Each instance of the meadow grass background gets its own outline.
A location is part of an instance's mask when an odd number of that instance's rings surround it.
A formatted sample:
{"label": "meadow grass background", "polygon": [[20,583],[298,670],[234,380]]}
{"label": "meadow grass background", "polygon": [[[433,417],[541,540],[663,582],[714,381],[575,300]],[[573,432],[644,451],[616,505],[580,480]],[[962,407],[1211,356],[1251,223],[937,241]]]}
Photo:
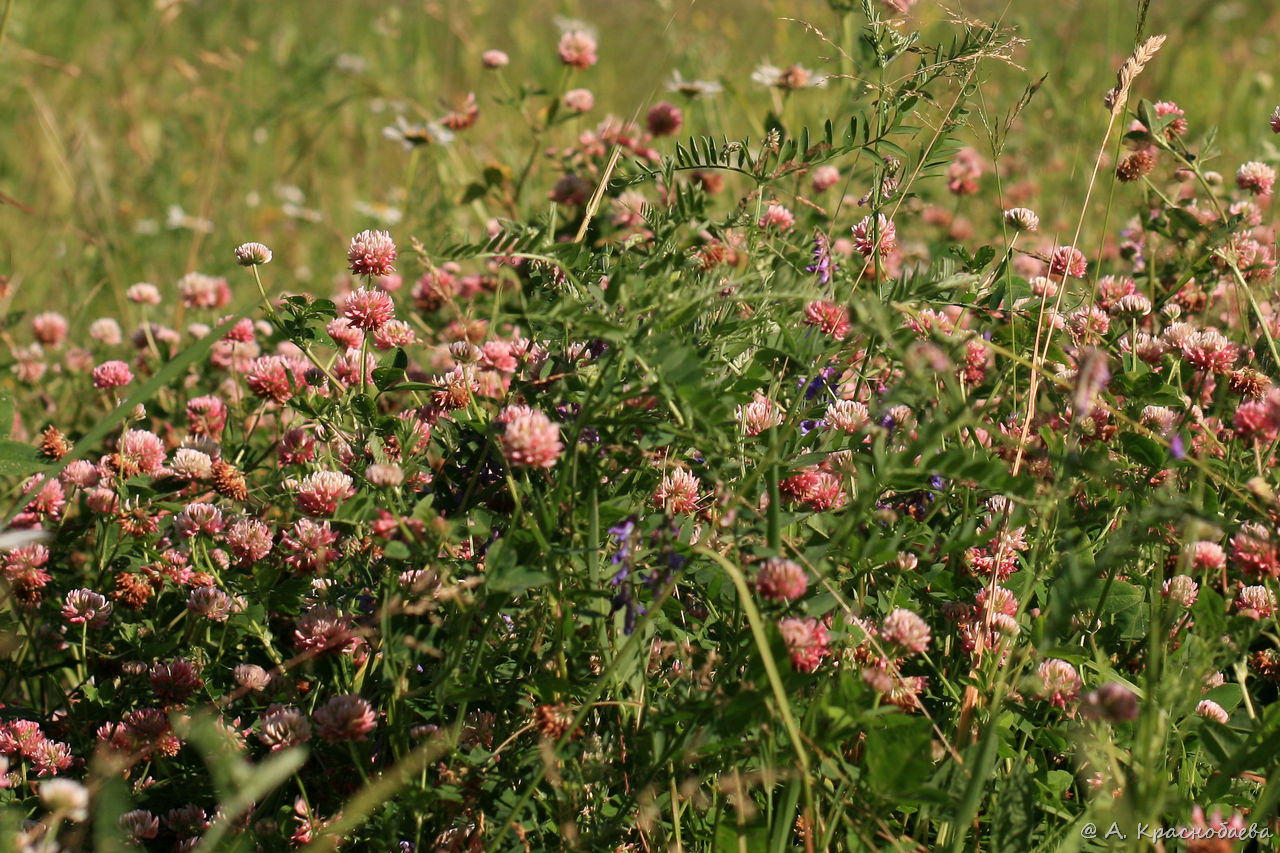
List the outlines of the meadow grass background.
{"label": "meadow grass background", "polygon": [[[844,69],[830,40],[849,41],[827,2],[124,3],[1,1],[0,73],[7,83],[0,148],[0,274],[9,277],[8,312],[64,311],[78,334],[95,317],[117,317],[127,329],[148,318],[146,307],[128,304],[123,293],[133,282],[154,282],[176,307],[175,282],[191,269],[228,276],[236,295],[234,308],[249,309],[259,294],[242,271],[233,270],[232,247],[253,239],[276,254],[262,272],[271,289],[326,295],[343,279],[349,236],[365,228],[389,228],[401,249],[400,269],[408,281],[419,275],[411,240],[419,237],[430,250],[463,236],[478,244],[491,217],[506,215],[497,193],[462,200],[469,184],[491,169],[517,171],[532,157],[538,171],[528,192],[545,194],[561,171],[539,153],[568,144],[609,114],[640,117],[657,100],[674,99],[686,108],[683,135],[751,137],[757,147],[770,106],[789,130],[870,114],[868,89],[856,80],[832,79],[825,93],[802,91],[785,96],[751,81],[759,63],[800,64],[829,75]],[[1033,545],[1018,583],[1023,606],[1037,603],[1022,650],[1072,656],[1090,678],[1114,678],[1123,664],[1142,670],[1145,713],[1132,740],[1133,794],[1123,801],[1099,796],[1080,820],[1113,814],[1170,815],[1176,799],[1213,788],[1199,770],[1211,766],[1255,767],[1248,737],[1269,741],[1278,717],[1244,722],[1239,712],[1227,747],[1213,733],[1187,754],[1188,735],[1203,732],[1198,716],[1201,677],[1232,656],[1241,682],[1244,664],[1237,659],[1257,633],[1240,632],[1240,650],[1222,642],[1225,602],[1208,596],[1197,612],[1204,633],[1166,660],[1158,636],[1168,610],[1159,591],[1169,545],[1151,531],[1165,523],[1185,525],[1182,545],[1210,535],[1200,533],[1200,513],[1227,526],[1255,518],[1252,492],[1240,487],[1256,462],[1260,478],[1265,450],[1255,442],[1217,468],[1194,458],[1176,487],[1158,491],[1148,471],[1166,463],[1165,445],[1132,428],[1115,450],[1091,419],[1088,443],[1077,443],[1084,429],[1074,395],[1036,440],[1044,483],[1005,473],[1005,459],[978,449],[968,427],[1017,414],[1027,364],[1047,368],[1045,351],[1025,358],[1032,320],[984,318],[962,334],[989,332],[1003,362],[999,373],[972,386],[943,382],[899,328],[901,310],[976,302],[979,288],[952,294],[954,267],[940,239],[929,245],[938,279],[907,275],[900,281],[867,282],[846,269],[850,308],[876,360],[875,368],[903,366],[902,383],[886,379],[874,399],[864,390],[878,417],[883,404],[921,415],[902,445],[888,452],[888,429],[878,439],[844,447],[858,449],[856,505],[828,526],[788,521],[787,546],[820,566],[872,613],[900,603],[940,612],[941,603],[967,599],[965,574],[956,569],[981,514],[980,491],[1010,492],[1031,516]],[[472,687],[459,660],[474,649],[470,679],[479,666],[502,665],[481,701],[502,713],[505,726],[532,709],[586,714],[599,698],[629,700],[646,682],[638,651],[645,634],[610,645],[607,628],[571,634],[560,604],[601,604],[602,558],[632,535],[625,514],[652,506],[659,459],[677,458],[691,444],[709,485],[713,477],[734,484],[723,507],[740,514],[733,547],[783,544],[780,474],[813,460],[791,426],[769,439],[771,446],[745,444],[732,425],[731,404],[759,390],[797,396],[796,388],[816,388],[809,369],[856,345],[793,332],[794,308],[826,294],[801,270],[811,256],[807,228],[794,233],[795,245],[764,227],[747,227],[752,267],[694,274],[679,204],[654,220],[681,244],[614,254],[612,244],[567,257],[560,281],[552,265],[530,264],[520,272],[530,299],[510,315],[535,324],[529,335],[567,344],[608,334],[608,359],[549,391],[529,381],[517,389],[550,411],[575,411],[573,447],[589,428],[610,455],[573,450],[555,478],[524,478],[526,505],[513,477],[506,481],[519,512],[504,504],[472,510],[504,544],[484,554],[494,607],[503,607],[504,584],[549,552],[558,595],[564,578],[576,578],[549,609],[537,596],[522,598],[511,649],[470,635],[471,615],[445,622],[437,642],[453,656],[424,679],[412,712],[426,719],[451,720],[456,697]],[[982,111],[974,126],[1002,124],[1033,81],[1046,82],[1020,114],[998,159],[979,130],[969,141],[987,160],[999,160],[1000,186],[989,168],[979,194],[952,198],[939,180],[919,188],[927,200],[971,222],[974,235],[956,241],[973,249],[999,232],[1000,189],[1020,187],[1019,203],[1038,210],[1049,245],[1066,244],[1082,219],[1083,242],[1094,270],[1102,254],[1093,249],[1142,207],[1155,184],[1133,187],[1111,205],[1110,177],[1081,214],[1095,151],[1108,124],[1101,98],[1138,39],[1168,32],[1170,40],[1137,83],[1130,107],[1141,99],[1176,101],[1187,112],[1189,147],[1226,176],[1247,160],[1278,161],[1267,117],[1280,99],[1272,63],[1280,15],[1268,2],[1152,3],[1139,35],[1137,2],[953,3],[949,8],[919,0],[911,26],[923,27],[922,45],[953,38],[956,17],[1015,25],[1022,40],[1010,63],[983,62],[969,109]],[[833,834],[842,824],[878,839],[908,831],[938,849],[966,847],[971,821],[981,812],[998,838],[1031,838],[1002,825],[1009,812],[1026,819],[1043,803],[1047,845],[1068,828],[1064,755],[1071,752],[1052,704],[1021,703],[1016,730],[1007,728],[1008,693],[1028,682],[1030,656],[1007,667],[989,658],[984,672],[971,673],[949,629],[939,666],[926,669],[939,685],[928,704],[963,749],[970,732],[969,682],[980,686],[993,711],[964,766],[921,760],[932,741],[932,728],[902,714],[905,724],[873,708],[856,722],[871,733],[866,755],[838,753],[850,767],[858,767],[858,784],[831,793]],[[734,693],[733,709],[722,691],[702,695],[681,685],[662,695],[663,723],[643,733],[653,739],[641,757],[666,755],[668,735],[677,732],[689,752],[688,782],[736,780],[741,765],[773,771],[783,731],[751,679],[737,674],[759,649],[765,661],[763,635],[748,636],[738,614],[712,613],[712,636],[730,657],[721,670]],[[461,507],[485,473],[493,420],[469,411],[439,426],[438,445],[450,450],[433,499],[455,498]],[[382,130],[401,115],[414,122],[437,117],[475,91],[480,107],[479,123],[452,143],[409,154]],[[528,120],[537,98],[524,111],[499,99],[521,88],[589,87],[596,109],[556,127],[531,145]],[[518,816],[555,765],[528,742],[523,763],[485,778],[492,814]],[[389,813],[370,833],[412,833],[415,843],[458,821],[474,820],[441,808],[424,829],[423,815],[439,802],[433,785],[406,786],[405,800],[379,800]],[[868,690],[854,671],[842,672],[831,689],[812,690],[800,672],[789,672],[807,733],[837,732],[826,724],[830,708],[858,708]],[[24,416],[41,406],[70,432],[97,415],[86,385],[26,380],[43,397],[25,396]],[[1114,360],[1116,395],[1126,406],[1173,399],[1182,406],[1183,379],[1176,371],[1171,384],[1131,358]],[[556,55],[557,16],[587,21],[599,33],[600,63],[586,72],[566,72]],[[408,672],[419,647],[398,642],[423,626],[386,634],[380,684],[368,691],[400,715],[406,696],[394,668]],[[768,831],[775,849],[786,849],[801,785],[791,783],[788,803],[775,798],[772,781],[761,790],[768,809],[755,830]],[[1112,622],[1115,658],[1101,645],[1066,646],[1081,601]],[[698,565],[689,589],[713,589],[706,599],[716,606],[729,600],[719,569],[734,573],[733,599],[751,600],[734,564]],[[720,822],[723,788],[687,817],[709,837],[745,838],[743,810],[735,828]],[[360,428],[408,402],[388,396],[380,411],[363,394],[334,399],[338,416]],[[917,584],[907,572],[884,571],[906,552],[939,543],[952,551]],[[723,93],[688,103],[664,91],[672,73],[720,82]],[[635,676],[617,686],[585,674],[592,642]],[[286,465],[250,465],[256,489],[284,501]],[[880,496],[897,500],[899,527],[883,537],[856,524],[881,516]],[[669,784],[673,829],[679,847],[679,800],[676,768],[656,762],[644,772]],[[852,203],[867,188],[848,186],[849,201],[830,217],[829,228],[844,233],[864,213]],[[997,744],[1035,757],[1040,799],[1010,795],[1029,789],[1025,762],[996,751]],[[386,562],[357,561],[348,579],[389,588],[395,579],[357,573],[383,571]],[[385,494],[368,491],[339,524],[362,525]],[[9,312],[0,340],[15,347],[30,341],[27,323]],[[888,827],[878,813],[906,787],[918,797]],[[930,225],[916,211],[900,220],[903,241],[925,239]],[[538,804],[546,814],[588,800],[576,787]],[[76,417],[54,416],[56,388],[86,402]],[[946,784],[951,800],[934,808],[922,793],[926,775]],[[481,55],[491,48],[509,53],[511,64],[501,73],[482,68]],[[519,220],[538,220],[544,197],[529,195],[517,207]],[[789,176],[765,179],[751,202],[761,208]],[[685,638],[683,614],[678,632],[661,605],[651,609],[670,636]],[[937,455],[938,484],[922,483],[921,459]],[[209,671],[225,679],[231,656],[220,645]],[[769,676],[778,709],[791,709],[780,676]],[[1232,794],[1231,806],[1253,795],[1218,784],[1210,799]],[[630,812],[599,818],[605,830],[632,823]],[[868,176],[867,161],[839,162],[846,175]],[[405,744],[410,732],[400,716],[386,728]],[[957,359],[978,341],[952,335]],[[1252,337],[1253,315],[1240,312],[1240,337]],[[1185,269],[1210,273],[1207,258],[1186,259]],[[309,322],[327,320],[337,308],[314,307]],[[759,500],[762,478],[770,478],[769,513]],[[1216,125],[1220,165],[1204,139]],[[284,797],[266,807],[294,821]],[[425,322],[445,324],[452,314],[428,310]],[[267,570],[233,582],[270,584]],[[937,493],[945,510],[921,522]],[[556,838],[561,826],[547,818],[538,830]],[[734,186],[721,200],[727,206],[747,188]],[[1148,585],[1150,620],[1143,591],[1119,573]],[[623,741],[598,740],[602,757]],[[1269,705],[1275,688],[1264,684],[1258,696]],[[936,88],[953,90],[964,68]],[[925,108],[916,122],[926,126],[937,111]],[[675,140],[659,139],[654,146],[670,153]],[[630,725],[626,709],[610,733]],[[155,407],[159,413],[177,412],[168,400]],[[1274,776],[1266,796],[1280,797]],[[836,606],[831,601],[809,601],[815,608]]]}
{"label": "meadow grass background", "polygon": [[[826,31],[839,20],[825,2],[689,0],[571,3],[535,2],[283,3],[12,1],[0,64],[8,95],[0,101],[0,193],[0,273],[11,278],[13,307],[67,310],[74,325],[92,311],[125,311],[122,290],[144,279],[165,288],[190,269],[223,273],[233,265],[229,248],[251,238],[269,243],[282,263],[273,269],[279,286],[315,287],[340,270],[344,236],[383,223],[367,212],[381,204],[404,211],[396,234],[465,233],[475,237],[493,209],[456,203],[465,185],[493,163],[516,167],[527,154],[527,129],[512,108],[494,103],[505,85],[555,85],[563,75],[555,53],[556,15],[585,21],[599,30],[601,62],[568,82],[594,91],[597,108],[547,139],[562,144],[609,112],[629,118],[663,97],[672,72],[723,82],[725,92],[689,106],[683,134],[755,135],[766,92],[749,77],[763,60],[838,73],[834,49],[791,17]],[[929,28],[951,15],[1015,24],[1026,42],[1014,59],[1022,68],[986,66],[979,102],[996,121],[1006,113],[1030,81],[1049,75],[1009,139],[1006,160],[1038,185],[1032,204],[1048,223],[1066,229],[1074,223],[1105,117],[1100,98],[1134,42],[1137,3],[1108,1],[925,3],[913,13]],[[1194,134],[1219,125],[1219,145],[1229,151],[1270,160],[1276,153],[1264,120],[1280,90],[1268,57],[1275,56],[1280,9],[1268,2],[1157,3],[1149,8],[1146,32],[1168,32],[1171,40],[1139,85],[1139,96],[1177,101],[1189,114]],[[434,117],[473,90],[480,101],[481,121],[452,145],[427,151],[407,191],[408,154],[380,134],[400,113],[412,120]],[[785,104],[784,121],[820,125],[830,98],[800,91]],[[512,63],[500,76],[481,67],[480,55],[490,47],[507,51]],[[181,226],[173,207],[212,226],[208,232]],[[852,80],[836,80],[849,101],[866,97]],[[315,222],[282,210],[289,199]]]}

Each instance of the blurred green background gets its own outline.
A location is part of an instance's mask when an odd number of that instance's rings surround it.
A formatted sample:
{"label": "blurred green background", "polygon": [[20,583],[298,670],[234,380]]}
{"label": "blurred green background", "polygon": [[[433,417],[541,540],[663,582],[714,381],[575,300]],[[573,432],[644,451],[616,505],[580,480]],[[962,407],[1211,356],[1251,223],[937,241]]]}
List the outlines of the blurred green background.
{"label": "blurred green background", "polygon": [[[757,135],[774,96],[750,79],[762,61],[836,72],[835,49],[792,17],[825,32],[839,20],[826,3],[815,0],[595,0],[591,2],[229,2],[12,0],[0,61],[2,145],[0,153],[0,273],[10,277],[14,307],[65,309],[74,320],[85,311],[125,310],[118,295],[131,283],[151,280],[167,292],[186,271],[231,272],[233,245],[261,239],[277,253],[271,272],[277,285],[326,292],[331,278],[342,273],[346,239],[362,227],[390,227],[399,240],[446,230],[477,235],[493,209],[454,205],[465,185],[491,163],[522,163],[530,146],[528,128],[514,108],[494,103],[505,87],[579,85],[595,93],[595,111],[555,130],[542,144],[564,145],[609,112],[630,118],[664,97],[670,74],[721,81],[725,91],[687,106],[683,134]],[[1047,73],[1047,82],[1018,121],[1005,152],[1012,173],[1031,178],[1032,202],[1047,222],[1075,220],[1106,116],[1100,101],[1134,42],[1138,3],[1089,0],[937,3],[920,0],[908,21],[929,31],[953,26],[949,17],[1003,21],[1027,41],[1013,58],[1020,68],[992,64],[982,72],[979,105],[1001,118],[1031,81]],[[1217,124],[1224,175],[1246,159],[1276,160],[1267,118],[1279,97],[1274,72],[1280,4],[1265,2],[1156,3],[1150,9],[1144,33],[1167,32],[1171,40],[1135,87],[1136,96],[1176,101],[1186,110],[1194,136]],[[449,145],[425,150],[406,195],[409,155],[381,133],[399,114],[415,121],[436,117],[474,90],[480,102],[480,122]],[[844,79],[790,98],[783,116],[789,125],[841,117],[842,104],[863,96]],[[583,20],[598,32],[600,63],[566,78],[557,58],[558,17]],[[483,69],[479,56],[491,47],[507,51],[512,62],[501,74]]]}

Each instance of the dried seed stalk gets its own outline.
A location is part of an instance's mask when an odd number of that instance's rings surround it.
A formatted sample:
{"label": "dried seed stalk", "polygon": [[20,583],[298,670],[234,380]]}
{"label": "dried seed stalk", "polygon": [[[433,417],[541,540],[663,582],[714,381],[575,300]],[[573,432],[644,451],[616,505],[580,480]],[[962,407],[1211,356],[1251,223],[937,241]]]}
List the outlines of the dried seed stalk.
{"label": "dried seed stalk", "polygon": [[1168,37],[1162,34],[1150,37],[1123,63],[1117,74],[1117,84],[1106,94],[1105,104],[1112,116],[1120,115],[1127,101],[1132,83],[1158,51]]}

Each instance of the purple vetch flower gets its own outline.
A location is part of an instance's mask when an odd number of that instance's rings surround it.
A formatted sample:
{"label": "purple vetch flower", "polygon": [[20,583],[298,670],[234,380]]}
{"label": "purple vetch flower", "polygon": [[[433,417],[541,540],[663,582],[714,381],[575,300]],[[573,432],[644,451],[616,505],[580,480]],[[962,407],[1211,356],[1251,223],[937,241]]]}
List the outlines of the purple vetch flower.
{"label": "purple vetch flower", "polygon": [[633,515],[607,530],[619,547],[611,558],[611,563],[619,568],[609,583],[616,591],[612,599],[612,613],[624,609],[624,633],[629,636],[634,630],[637,619],[644,611],[635,599],[634,590],[629,580],[634,564],[634,546],[633,537],[636,527],[636,520]]}
{"label": "purple vetch flower", "polygon": [[830,382],[837,374],[836,368],[828,367],[822,369],[812,378],[801,377],[796,384],[798,388],[804,389],[805,400],[812,400],[829,387]]}
{"label": "purple vetch flower", "polygon": [[828,237],[822,231],[814,230],[814,247],[813,251],[814,263],[806,268],[806,271],[817,274],[820,284],[825,285],[829,284],[834,273],[839,271],[839,267],[833,261]]}

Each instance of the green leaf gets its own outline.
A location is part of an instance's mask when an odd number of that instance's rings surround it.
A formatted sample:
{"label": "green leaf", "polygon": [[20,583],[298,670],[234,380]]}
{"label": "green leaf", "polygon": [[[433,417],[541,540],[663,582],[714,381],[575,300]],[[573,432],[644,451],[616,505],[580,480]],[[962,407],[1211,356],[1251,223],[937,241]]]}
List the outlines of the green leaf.
{"label": "green leaf", "polygon": [[384,392],[396,386],[397,383],[405,374],[404,370],[396,367],[377,367],[372,372],[372,376],[374,383],[378,390]]}
{"label": "green leaf", "polygon": [[992,850],[1010,853],[1022,853],[1033,848],[1032,839],[1033,833],[1042,816],[1037,806],[1035,788],[1023,760],[1019,758],[1014,761],[1013,771],[996,786],[996,792],[993,798],[994,812],[992,819]]}
{"label": "green leaf", "polygon": [[518,566],[500,573],[489,572],[487,564],[485,578],[487,588],[515,596],[531,589],[543,586],[550,582],[551,578],[549,574],[526,567]]}
{"label": "green leaf", "polygon": [[6,474],[23,476],[38,472],[51,467],[48,461],[41,456],[37,449],[21,442],[5,439],[0,441],[0,474]]}
{"label": "green leaf", "polygon": [[11,435],[13,425],[15,418],[15,404],[13,398],[7,393],[0,392],[0,438],[6,438]]}
{"label": "green leaf", "polygon": [[1126,453],[1139,463],[1149,468],[1159,468],[1164,466],[1167,455],[1158,443],[1149,437],[1133,433],[1124,433],[1119,436],[1120,442]]}
{"label": "green leaf", "polygon": [[867,731],[864,752],[869,781],[873,790],[881,796],[899,803],[910,802],[932,771],[930,758],[932,730],[928,720],[922,717],[899,714],[890,714],[879,719],[878,726]]}
{"label": "green leaf", "polygon": [[411,551],[405,543],[398,540],[393,540],[388,542],[384,548],[384,556],[388,559],[402,561],[410,559],[411,555]]}
{"label": "green leaf", "polygon": [[488,191],[488,187],[482,183],[476,182],[471,182],[465,189],[459,199],[459,205],[465,205],[484,197]]}

